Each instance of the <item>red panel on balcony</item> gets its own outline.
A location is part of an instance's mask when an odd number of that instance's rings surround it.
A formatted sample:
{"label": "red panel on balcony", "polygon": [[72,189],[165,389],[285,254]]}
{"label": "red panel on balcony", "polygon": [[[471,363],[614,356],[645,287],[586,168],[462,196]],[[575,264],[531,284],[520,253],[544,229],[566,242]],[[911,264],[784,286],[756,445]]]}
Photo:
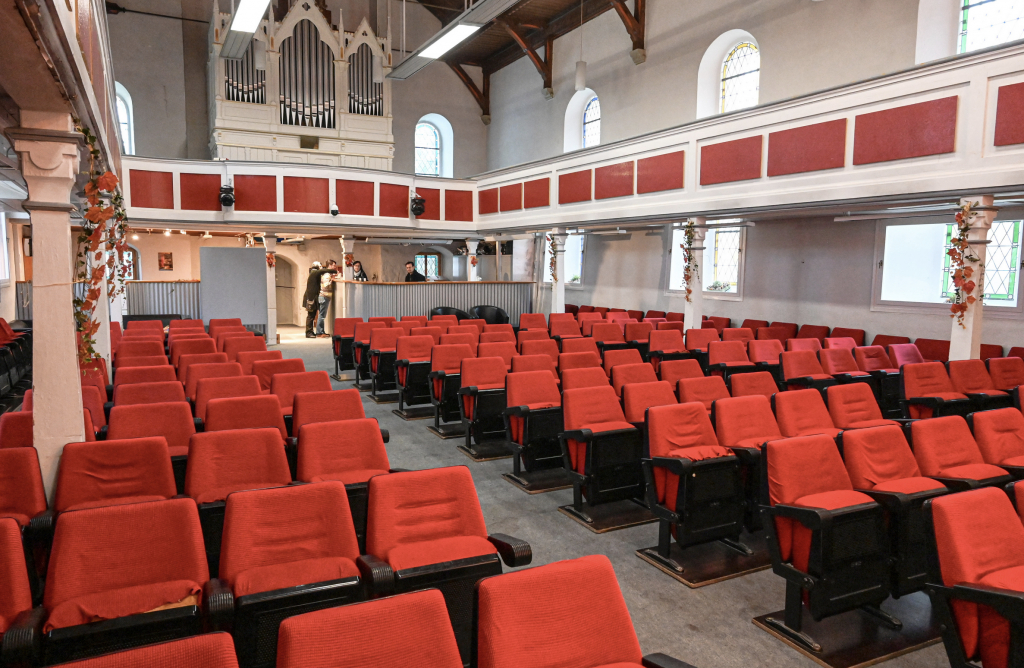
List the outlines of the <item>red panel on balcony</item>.
{"label": "red panel on balcony", "polygon": [[374,182],[344,180],[336,180],[336,202],[340,214],[347,215],[357,215],[370,216],[374,215]]}
{"label": "red panel on balcony", "polygon": [[440,220],[440,190],[436,189],[416,188],[415,192],[425,200],[425,209],[424,213],[416,218],[426,220]]}
{"label": "red panel on balcony", "polygon": [[559,175],[559,204],[566,204],[591,200],[591,170]]}
{"label": "red panel on balcony", "polygon": [[379,195],[379,215],[383,217],[410,218],[410,199],[408,186],[392,184],[381,183]]}
{"label": "red panel on balcony", "polygon": [[523,191],[522,184],[514,184],[500,187],[500,212],[521,210],[523,208],[522,204],[523,198]]}
{"label": "red panel on balcony", "polygon": [[526,182],[524,185],[524,205],[526,209],[535,208],[550,206],[550,178],[543,178]]}
{"label": "red panel on balcony", "polygon": [[486,190],[480,191],[478,196],[479,200],[479,214],[493,214],[498,212],[498,188],[493,188]]}
{"label": "red panel on balcony", "polygon": [[276,177],[271,175],[236,175],[234,179],[235,199],[235,211],[277,211],[276,186]]}
{"label": "red panel on balcony", "polygon": [[955,150],[958,95],[945,98],[856,116],[855,124],[854,153],[853,161],[855,165],[867,164],[949,153]]}
{"label": "red panel on balcony", "polygon": [[1024,83],[998,87],[998,95],[994,145],[999,146],[1004,146],[1024,143]]}
{"label": "red panel on balcony", "polygon": [[755,179],[760,178],[763,142],[762,135],[704,146],[700,150],[700,185],[707,185]]}
{"label": "red panel on balcony", "polygon": [[453,190],[445,190],[445,219],[449,221],[468,222],[473,222],[473,195],[472,191]]}
{"label": "red panel on balcony", "polygon": [[643,194],[684,188],[684,182],[685,150],[637,160],[637,194]]}
{"label": "red panel on balcony", "polygon": [[599,200],[627,196],[631,196],[633,192],[634,163],[631,161],[595,168],[594,183],[595,199]]}
{"label": "red panel on balcony", "polygon": [[284,212],[321,213],[325,214],[329,212],[329,183],[328,179],[298,177],[284,177]]}
{"label": "red panel on balcony", "polygon": [[220,203],[219,196],[222,179],[220,174],[195,174],[181,173],[180,178],[180,197],[182,210],[221,211],[223,207]]}
{"label": "red panel on balcony", "polygon": [[132,206],[135,207],[165,209],[173,209],[173,174],[169,172],[160,172],[130,169],[131,198]]}
{"label": "red panel on balcony", "polygon": [[845,154],[847,119],[840,119],[832,121],[769,133],[769,151],[767,173],[768,177],[838,168],[844,167]]}

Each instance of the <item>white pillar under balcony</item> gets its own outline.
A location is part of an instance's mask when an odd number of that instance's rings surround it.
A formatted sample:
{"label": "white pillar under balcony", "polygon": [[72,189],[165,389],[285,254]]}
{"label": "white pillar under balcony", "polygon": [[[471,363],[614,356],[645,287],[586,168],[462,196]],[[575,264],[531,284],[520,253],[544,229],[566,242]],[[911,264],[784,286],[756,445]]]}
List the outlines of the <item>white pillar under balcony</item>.
{"label": "white pillar under balcony", "polygon": [[72,271],[74,264],[70,223],[71,193],[79,168],[79,151],[83,144],[82,134],[76,133],[69,113],[37,112],[21,110],[21,127],[6,130],[20,158],[21,170],[28,187],[28,200],[22,205],[30,215],[33,239],[33,411],[34,415],[33,440],[38,453],[47,496],[52,501],[59,459],[65,443],[85,441],[80,372],[78,366],[73,300]]}
{"label": "white pillar under balcony", "polygon": [[[565,243],[568,236],[564,228],[555,228],[550,234],[552,242],[555,265],[552,285],[551,306],[550,313],[565,313]],[[542,269],[542,276],[546,275],[547,268]],[[545,254],[541,254],[542,259]]]}
{"label": "white pillar under balcony", "polygon": [[[277,343],[276,321],[277,317],[276,290],[276,268],[270,267],[268,261],[266,286],[267,294],[267,305],[268,311],[266,333],[266,340],[268,345],[273,345]],[[268,257],[275,256],[276,252],[276,233],[264,233],[264,244]]]}
{"label": "white pillar under balcony", "polygon": [[[95,336],[95,351],[104,358],[109,373],[112,368],[110,330],[110,304],[108,294],[107,280],[105,278],[100,285],[100,295],[95,308],[94,317],[99,324],[99,328]],[[95,262],[90,257],[90,263]]]}
{"label": "white pillar under balcony", "polygon": [[467,281],[479,281],[480,279],[478,266],[474,264],[474,261],[478,261],[477,256],[478,240],[472,240],[466,239],[467,253]]}
{"label": "white pillar under balcony", "polygon": [[981,297],[985,290],[984,275],[984,265],[986,260],[988,235],[997,211],[993,206],[993,196],[961,198],[960,204],[975,203],[984,210],[976,211],[971,220],[971,228],[968,234],[968,239],[973,255],[977,257],[977,262],[966,261],[965,266],[975,269],[971,279],[979,286],[972,292],[978,299],[975,303],[970,305],[963,319],[963,328],[953,317],[949,359],[954,360],[980,359],[984,316],[984,301]]}
{"label": "white pillar under balcony", "polygon": [[691,277],[691,284],[687,287],[691,288],[690,300],[684,304],[684,321],[687,328],[700,328],[703,314],[703,276],[704,272],[703,251],[704,242],[706,238],[707,229],[703,226],[707,221],[702,217],[695,217],[691,219],[695,226],[694,232],[693,251],[696,258],[697,269]]}
{"label": "white pillar under balcony", "polygon": [[[345,238],[343,235],[339,240],[341,246],[342,256],[340,263],[343,280],[352,281],[354,274],[353,267],[348,264],[348,256],[354,254],[354,238]],[[348,301],[349,296],[349,292],[346,285],[335,285],[335,291],[333,303],[336,305],[335,317],[353,317],[349,314],[350,309]],[[330,324],[330,330],[333,336],[333,318]]]}

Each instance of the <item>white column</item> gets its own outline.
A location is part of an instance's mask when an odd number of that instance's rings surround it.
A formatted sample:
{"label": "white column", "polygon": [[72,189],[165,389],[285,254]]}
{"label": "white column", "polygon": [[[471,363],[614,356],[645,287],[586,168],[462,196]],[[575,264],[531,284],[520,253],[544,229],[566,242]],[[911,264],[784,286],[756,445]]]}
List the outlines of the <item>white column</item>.
{"label": "white column", "polygon": [[[348,301],[349,292],[347,283],[343,283],[335,286],[334,292],[332,300],[335,308],[335,317],[352,317],[349,315],[350,307]],[[346,239],[343,235],[339,240],[342,252],[341,267],[341,274],[344,281],[352,281],[354,273],[353,267],[347,264],[348,262],[347,257],[353,253],[355,240],[351,237]],[[330,331],[333,336],[333,318],[330,324]]]}
{"label": "white column", "polygon": [[22,175],[27,183],[29,198],[22,206],[30,213],[33,237],[33,413],[41,418],[34,421],[33,440],[38,453],[47,496],[52,501],[59,458],[65,443],[84,441],[83,411],[73,308],[72,269],[74,265],[70,224],[71,194],[79,168],[79,150],[82,145],[82,136],[74,131],[71,116],[65,113],[22,111],[20,127],[6,130],[20,158]]}
{"label": "white column", "polygon": [[975,203],[984,208],[991,208],[991,210],[976,211],[971,220],[972,224],[968,236],[971,251],[978,258],[976,262],[967,261],[964,266],[973,268],[974,272],[971,278],[977,285],[972,294],[979,299],[970,305],[963,319],[963,328],[953,317],[949,359],[954,360],[980,359],[984,314],[983,296],[984,290],[984,264],[986,259],[988,234],[997,212],[993,206],[993,196],[987,196],[962,198],[959,204]]}
{"label": "white column", "polygon": [[[268,319],[266,331],[266,339],[268,345],[275,345],[277,341],[276,320],[277,316],[276,293],[276,268],[271,268],[268,263],[267,270],[267,278],[266,287],[267,291]],[[264,233],[264,244],[267,254],[276,254],[276,233]]]}
{"label": "white column", "polygon": [[706,236],[707,229],[702,227],[706,222],[703,217],[694,217],[695,233],[693,244],[693,251],[696,257],[697,270],[691,277],[691,287],[690,301],[684,303],[684,322],[687,328],[700,328],[703,314],[703,274],[705,269],[703,259],[703,247]]}
{"label": "white column", "polygon": [[110,328],[110,304],[108,296],[107,280],[105,278],[100,285],[100,296],[95,307],[94,318],[100,325],[95,337],[95,349],[105,360],[108,373],[112,370]]}
{"label": "white column", "polygon": [[472,240],[466,239],[467,252],[467,281],[478,281],[480,280],[478,267],[473,264],[474,259],[476,256],[479,240]]}
{"label": "white column", "polygon": [[500,281],[502,275],[501,268],[502,270],[501,259],[501,242],[495,239],[495,281]]}
{"label": "white column", "polygon": [[[555,262],[554,280],[552,284],[551,313],[565,313],[565,263],[564,256],[567,234],[564,228],[555,228],[550,234],[553,241],[553,254]],[[546,275],[547,268],[542,269],[542,276]],[[541,254],[542,262],[545,254]]]}

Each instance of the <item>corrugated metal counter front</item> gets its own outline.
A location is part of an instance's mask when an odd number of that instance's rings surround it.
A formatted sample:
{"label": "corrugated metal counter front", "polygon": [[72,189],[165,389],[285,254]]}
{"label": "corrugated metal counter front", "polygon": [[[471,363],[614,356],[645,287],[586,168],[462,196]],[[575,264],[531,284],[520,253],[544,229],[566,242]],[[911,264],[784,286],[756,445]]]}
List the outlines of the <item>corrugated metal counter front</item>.
{"label": "corrugated metal counter front", "polygon": [[334,300],[334,317],[370,317],[391,316],[395,317],[429,315],[430,310],[436,307],[452,307],[468,312],[472,307],[484,305],[496,306],[507,312],[511,323],[517,324],[521,313],[532,311],[533,282],[453,282],[381,283],[346,281],[339,281],[336,285]]}

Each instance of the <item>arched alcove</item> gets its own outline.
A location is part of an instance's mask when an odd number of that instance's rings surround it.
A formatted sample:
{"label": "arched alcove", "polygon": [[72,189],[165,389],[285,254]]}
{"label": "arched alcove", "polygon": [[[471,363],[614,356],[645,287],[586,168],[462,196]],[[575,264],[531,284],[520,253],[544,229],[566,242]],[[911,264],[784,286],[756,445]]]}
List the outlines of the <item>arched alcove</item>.
{"label": "arched alcove", "polygon": [[749,32],[739,29],[734,29],[725,32],[713,41],[706,51],[699,66],[697,80],[697,102],[696,117],[699,119],[719,114],[721,109],[722,69],[724,61],[731,49],[742,42],[749,42],[757,46],[757,42]]}
{"label": "arched alcove", "polygon": [[564,152],[574,151],[583,148],[583,132],[584,112],[588,103],[598,95],[594,90],[588,88],[581,91],[577,91],[570,100],[565,113],[564,130]]}
{"label": "arched alcove", "polygon": [[440,159],[440,168],[438,176],[446,178],[453,178],[454,168],[454,132],[451,124],[444,116],[434,113],[429,113],[419,119],[417,126],[422,123],[431,125],[438,133],[440,137],[439,155]]}

